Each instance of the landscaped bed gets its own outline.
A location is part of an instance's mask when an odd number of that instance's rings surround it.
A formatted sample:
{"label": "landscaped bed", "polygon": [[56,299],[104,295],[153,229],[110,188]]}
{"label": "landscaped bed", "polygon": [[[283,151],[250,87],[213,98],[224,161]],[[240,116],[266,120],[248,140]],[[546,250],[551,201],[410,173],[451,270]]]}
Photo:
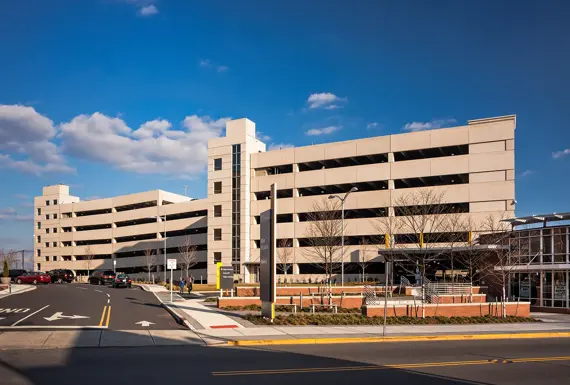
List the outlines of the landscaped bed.
{"label": "landscaped bed", "polygon": [[[273,322],[258,315],[248,314],[243,316],[244,319],[258,325],[382,325],[384,321],[383,317],[368,317],[358,314],[303,314],[277,315]],[[541,322],[531,318],[511,316],[505,318],[489,316],[483,316],[479,317],[428,317],[424,318],[408,317],[387,317],[387,325],[422,325],[445,324],[478,324],[501,323],[522,323]]]}

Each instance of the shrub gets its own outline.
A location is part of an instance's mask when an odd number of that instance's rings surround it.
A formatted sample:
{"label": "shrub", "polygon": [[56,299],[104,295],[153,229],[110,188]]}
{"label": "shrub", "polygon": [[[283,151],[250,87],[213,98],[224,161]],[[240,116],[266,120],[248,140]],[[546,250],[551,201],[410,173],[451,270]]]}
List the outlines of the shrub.
{"label": "shrub", "polygon": [[[360,314],[354,314],[300,314],[278,315],[273,321],[273,325],[383,325],[383,317],[367,317]],[[425,325],[434,324],[465,324],[488,323],[516,323],[537,322],[536,320],[529,318],[510,316],[505,318],[489,316],[475,317],[428,317],[424,318],[408,317],[403,316],[401,317],[387,317],[387,324],[392,325],[410,325],[421,324]],[[258,315],[249,314],[244,316],[245,319],[257,325],[268,325],[272,323],[268,320]]]}
{"label": "shrub", "polygon": [[8,261],[6,260],[4,260],[3,269],[3,277],[9,277],[9,270]]}

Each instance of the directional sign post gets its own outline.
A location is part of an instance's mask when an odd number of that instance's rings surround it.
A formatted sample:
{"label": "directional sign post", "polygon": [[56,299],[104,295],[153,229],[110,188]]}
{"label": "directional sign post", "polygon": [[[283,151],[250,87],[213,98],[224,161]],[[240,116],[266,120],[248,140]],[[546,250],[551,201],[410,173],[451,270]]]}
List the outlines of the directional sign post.
{"label": "directional sign post", "polygon": [[172,304],[173,300],[173,270],[176,269],[177,260],[175,259],[167,259],[167,268],[170,269],[170,301]]}
{"label": "directional sign post", "polygon": [[262,316],[268,318],[273,322],[274,314],[274,305],[276,298],[276,283],[275,281],[276,271],[276,194],[277,188],[275,183],[271,185],[271,196],[270,209],[261,213],[260,240],[261,251],[260,256],[260,295],[262,303]]}

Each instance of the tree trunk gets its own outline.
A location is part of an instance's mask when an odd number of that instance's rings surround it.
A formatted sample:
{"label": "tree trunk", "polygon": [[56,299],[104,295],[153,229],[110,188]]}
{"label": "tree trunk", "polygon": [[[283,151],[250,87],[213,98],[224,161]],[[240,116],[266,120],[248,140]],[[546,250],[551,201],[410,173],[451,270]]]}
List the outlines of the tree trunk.
{"label": "tree trunk", "polygon": [[506,301],[505,303],[506,295],[505,297],[506,293],[505,285],[503,282],[502,293],[502,317],[505,318],[506,318]]}

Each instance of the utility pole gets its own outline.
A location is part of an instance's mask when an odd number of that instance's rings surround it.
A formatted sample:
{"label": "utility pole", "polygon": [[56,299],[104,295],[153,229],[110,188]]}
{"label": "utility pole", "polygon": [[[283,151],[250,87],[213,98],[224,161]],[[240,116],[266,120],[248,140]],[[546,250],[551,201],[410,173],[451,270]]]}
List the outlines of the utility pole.
{"label": "utility pole", "polygon": [[187,196],[187,190],[188,186],[186,185],[182,186],[184,187],[184,196]]}

